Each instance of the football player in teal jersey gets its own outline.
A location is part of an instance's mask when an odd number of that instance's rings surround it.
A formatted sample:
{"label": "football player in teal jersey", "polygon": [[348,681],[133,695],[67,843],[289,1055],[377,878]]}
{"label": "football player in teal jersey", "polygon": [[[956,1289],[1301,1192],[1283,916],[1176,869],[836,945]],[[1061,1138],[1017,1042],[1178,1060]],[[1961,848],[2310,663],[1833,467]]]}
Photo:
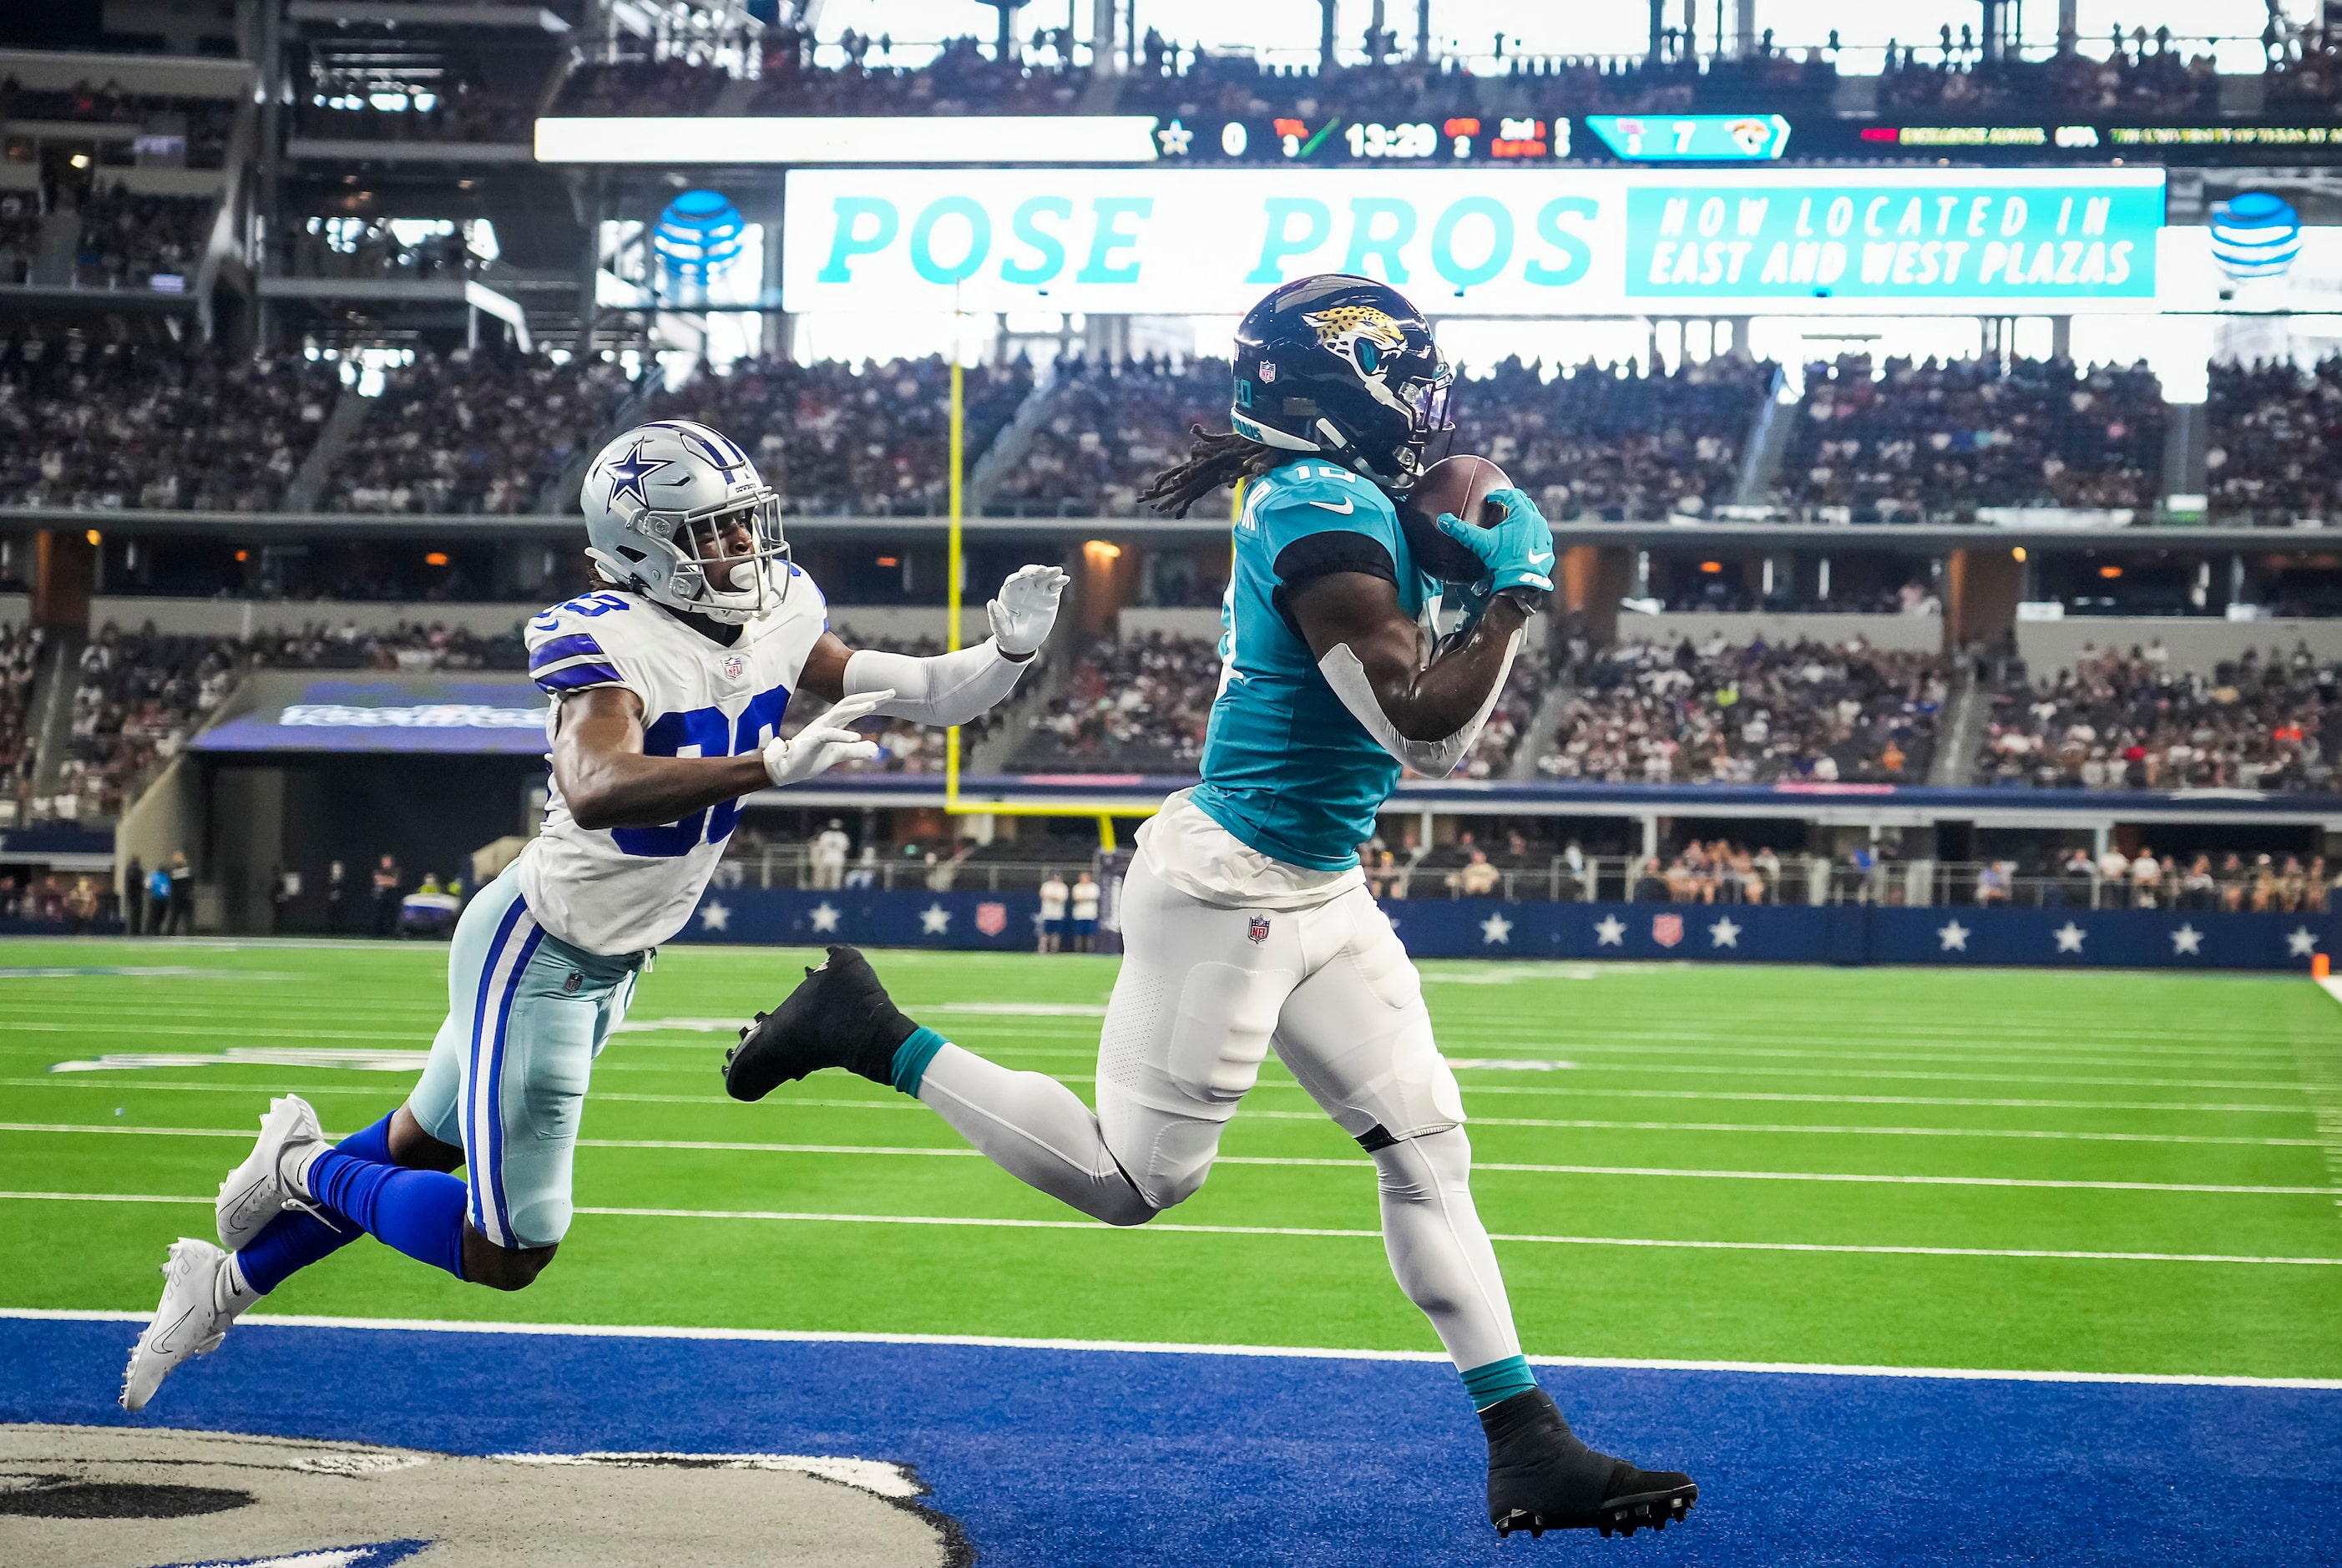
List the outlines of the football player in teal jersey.
{"label": "football player in teal jersey", "polygon": [[[1363,277],[1327,274],[1281,285],[1246,315],[1236,338],[1231,432],[1198,434],[1189,460],[1159,476],[1146,498],[1177,514],[1226,484],[1243,480],[1221,674],[1197,786],[1173,794],[1143,829],[1119,901],[1126,951],[1102,1032],[1095,1114],[1055,1079],[998,1067],[901,1014],[858,951],[833,945],[826,962],[726,1058],[727,1089],[746,1101],[824,1066],[842,1066],[918,1097],[1012,1174],[1109,1224],[1141,1224],[1199,1190],[1228,1122],[1270,1050],[1376,1164],[1386,1247],[1397,1281],[1438,1332],[1482,1420],[1489,1450],[1489,1517],[1499,1532],[1593,1526],[1606,1534],[1682,1519],[1698,1494],[1688,1475],[1644,1470],[1591,1449],[1573,1433],[1522,1355],[1499,1268],[1469,1192],[1470,1152],[1458,1086],[1436,1047],[1416,970],[1366,884],[1356,853],[1405,770],[1441,778],[1469,752],[1552,585],[1553,534],[1527,494],[1498,489],[1499,524],[1403,518],[1396,504],[1424,472],[1426,444],[1447,429],[1451,374],[1423,316],[1394,288]],[[1435,640],[1432,617],[1449,585],[1461,590],[1466,619],[1446,640]]]}

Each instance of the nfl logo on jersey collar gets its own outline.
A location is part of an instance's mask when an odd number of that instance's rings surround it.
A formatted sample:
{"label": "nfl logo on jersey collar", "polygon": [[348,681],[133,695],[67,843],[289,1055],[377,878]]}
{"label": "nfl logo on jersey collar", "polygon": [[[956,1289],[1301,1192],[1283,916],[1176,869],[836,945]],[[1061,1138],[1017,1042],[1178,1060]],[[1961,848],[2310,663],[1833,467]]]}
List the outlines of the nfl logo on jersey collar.
{"label": "nfl logo on jersey collar", "polygon": [[723,660],[721,666],[723,674],[727,680],[737,681],[744,679],[746,672],[746,660],[743,654],[727,654]]}

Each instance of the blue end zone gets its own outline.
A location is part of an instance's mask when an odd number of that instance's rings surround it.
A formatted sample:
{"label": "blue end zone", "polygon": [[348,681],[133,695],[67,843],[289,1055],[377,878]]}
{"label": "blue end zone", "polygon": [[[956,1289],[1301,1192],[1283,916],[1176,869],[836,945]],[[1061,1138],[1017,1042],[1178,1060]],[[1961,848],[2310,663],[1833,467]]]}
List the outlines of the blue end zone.
{"label": "blue end zone", "polygon": [[[203,1428],[379,1443],[468,1453],[607,1450],[827,1453],[914,1463],[989,1564],[1473,1563],[1554,1559],[1596,1548],[1593,1539],[1498,1542],[1484,1523],[1482,1441],[1453,1373],[1438,1363],[905,1344],[508,1334],[240,1324],[220,1353],[181,1368],[145,1413],[129,1418],[112,1401],[135,1323],[17,1319],[0,1335],[0,1420]],[[1884,1563],[2198,1564],[2242,1557],[2276,1563],[2342,1562],[2342,1391],[1546,1367],[1538,1374],[1588,1440],[1646,1463],[1687,1468],[1702,1484],[1701,1504],[1684,1528],[1599,1548],[1649,1562],[1752,1565]]]}

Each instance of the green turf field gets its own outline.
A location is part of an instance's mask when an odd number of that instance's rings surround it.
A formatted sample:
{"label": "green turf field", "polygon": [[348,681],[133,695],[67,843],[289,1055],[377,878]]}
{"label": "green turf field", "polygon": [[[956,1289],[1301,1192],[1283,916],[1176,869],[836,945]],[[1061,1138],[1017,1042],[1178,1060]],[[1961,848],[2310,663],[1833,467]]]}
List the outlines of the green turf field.
{"label": "green turf field", "polygon": [[[1497,1241],[1528,1351],[1566,1355],[2332,1377],[2342,1373],[2342,1007],[2300,978],[2065,973],[1448,963],[1425,966],[1442,1045],[1462,1066],[1482,1213]],[[464,1286],[367,1242],[286,1284],[262,1312],[1436,1349],[1426,1325],[1391,1282],[1378,1239],[1372,1166],[1274,1063],[1230,1128],[1208,1186],[1150,1228],[1119,1233],[1081,1220],[977,1159],[924,1106],[836,1073],[744,1107],[724,1098],[716,1067],[730,1034],[642,1024],[741,1017],[786,993],[804,955],[762,948],[666,951],[596,1071],[578,1164],[579,1220],[543,1282],[515,1296]],[[167,1241],[209,1232],[211,1192],[245,1149],[269,1093],[299,1090],[340,1133],[395,1108],[413,1074],[325,1066],[203,1064],[55,1074],[51,1064],[119,1053],[424,1049],[444,1009],[444,948],[10,941],[0,953],[0,1305],[149,1310]],[[906,953],[876,956],[904,1007],[969,1047],[1087,1089],[1112,959]],[[180,965],[192,974],[27,975],[30,968]],[[201,1203],[90,1202],[26,1194],[145,1194]]]}

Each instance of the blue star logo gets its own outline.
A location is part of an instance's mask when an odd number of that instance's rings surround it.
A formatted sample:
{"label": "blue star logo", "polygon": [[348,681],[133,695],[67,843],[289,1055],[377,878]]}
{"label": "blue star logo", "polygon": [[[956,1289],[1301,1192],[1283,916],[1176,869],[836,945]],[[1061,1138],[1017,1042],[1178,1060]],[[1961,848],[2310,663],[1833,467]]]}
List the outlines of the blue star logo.
{"label": "blue star logo", "polygon": [[644,444],[638,441],[630,451],[610,464],[608,469],[613,481],[609,502],[613,506],[630,494],[639,505],[647,508],[649,504],[645,487],[646,477],[671,464],[669,459],[646,459],[642,455]]}

